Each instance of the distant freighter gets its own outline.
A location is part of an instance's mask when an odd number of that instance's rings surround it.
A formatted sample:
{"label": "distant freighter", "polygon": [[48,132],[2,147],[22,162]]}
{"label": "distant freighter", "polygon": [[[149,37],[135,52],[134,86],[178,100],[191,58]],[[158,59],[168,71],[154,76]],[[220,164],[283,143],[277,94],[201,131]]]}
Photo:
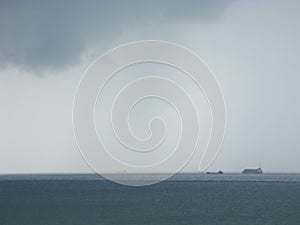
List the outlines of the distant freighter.
{"label": "distant freighter", "polygon": [[217,172],[206,172],[206,174],[224,174],[223,171],[219,171]]}
{"label": "distant freighter", "polygon": [[242,173],[247,174],[262,174],[263,172],[261,168],[256,168],[258,169],[244,169],[242,172]]}

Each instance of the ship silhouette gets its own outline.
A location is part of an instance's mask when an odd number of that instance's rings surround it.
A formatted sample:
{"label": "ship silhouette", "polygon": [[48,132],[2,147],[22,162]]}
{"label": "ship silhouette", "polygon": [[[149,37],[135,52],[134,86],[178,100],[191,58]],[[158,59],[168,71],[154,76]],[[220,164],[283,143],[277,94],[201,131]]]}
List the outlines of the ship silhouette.
{"label": "ship silhouette", "polygon": [[223,171],[219,170],[221,171],[215,172],[206,172],[206,174],[224,174]]}
{"label": "ship silhouette", "polygon": [[262,174],[263,173],[263,169],[262,171],[261,167],[260,167],[256,169],[245,169],[241,172],[244,174]]}

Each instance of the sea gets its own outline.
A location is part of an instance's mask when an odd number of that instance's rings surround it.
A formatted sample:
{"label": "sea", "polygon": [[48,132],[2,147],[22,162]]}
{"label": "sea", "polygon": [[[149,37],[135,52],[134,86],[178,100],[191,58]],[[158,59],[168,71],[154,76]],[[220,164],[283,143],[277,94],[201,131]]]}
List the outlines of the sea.
{"label": "sea", "polygon": [[[179,174],[163,182],[154,185],[139,187],[125,186],[107,180],[96,174],[64,174],[59,175],[0,175],[0,225],[7,225],[300,225],[300,174],[184,174]],[[142,179],[139,175],[136,179]]]}

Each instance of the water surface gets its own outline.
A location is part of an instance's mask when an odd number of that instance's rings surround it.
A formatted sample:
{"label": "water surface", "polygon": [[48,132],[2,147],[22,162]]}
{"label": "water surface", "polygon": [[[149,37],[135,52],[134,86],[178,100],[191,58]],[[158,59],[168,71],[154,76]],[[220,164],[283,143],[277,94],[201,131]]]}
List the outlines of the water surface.
{"label": "water surface", "polygon": [[[146,224],[161,225],[193,224],[222,225],[279,225],[300,224],[300,174],[270,174],[254,175],[232,174],[217,175],[195,174],[181,174],[174,177],[169,180],[155,185],[142,187],[132,187],[119,185],[106,180],[96,175],[38,175],[0,176],[0,225],[56,225],[60,224],[69,225],[136,225]],[[141,179],[141,176],[134,175],[129,179]]]}

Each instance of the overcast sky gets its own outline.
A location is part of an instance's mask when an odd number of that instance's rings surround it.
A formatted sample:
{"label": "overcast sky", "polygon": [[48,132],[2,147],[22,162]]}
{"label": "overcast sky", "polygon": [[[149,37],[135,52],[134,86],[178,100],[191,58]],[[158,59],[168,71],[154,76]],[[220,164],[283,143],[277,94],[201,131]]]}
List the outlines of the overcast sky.
{"label": "overcast sky", "polygon": [[[86,4],[82,1],[68,1],[64,3],[52,1],[0,1],[0,130],[1,135],[0,148],[0,173],[15,173],[88,172],[92,171],[82,159],[74,141],[72,126],[72,105],[76,87],[83,72],[92,61],[110,49],[126,42],[148,39],[166,40],[183,45],[197,53],[213,70],[223,91],[227,107],[227,129],[221,152],[210,169],[238,172],[247,167],[257,167],[259,163],[266,172],[300,172],[300,144],[299,140],[300,128],[300,87],[300,69],[299,65],[300,53],[300,1],[273,0],[266,1],[175,1],[90,1]],[[196,171],[202,153],[198,150],[184,171]]]}

